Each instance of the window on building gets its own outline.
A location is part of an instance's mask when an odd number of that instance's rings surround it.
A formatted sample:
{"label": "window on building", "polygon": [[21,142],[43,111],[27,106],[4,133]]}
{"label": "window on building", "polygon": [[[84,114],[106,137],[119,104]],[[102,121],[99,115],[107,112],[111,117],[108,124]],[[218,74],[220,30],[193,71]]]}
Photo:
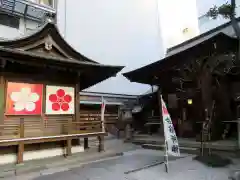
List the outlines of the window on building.
{"label": "window on building", "polygon": [[53,7],[53,0],[39,0],[40,2],[39,3],[43,5],[47,5],[48,6]]}
{"label": "window on building", "polygon": [[12,16],[5,14],[1,14],[0,12],[0,24],[3,25],[18,29],[19,29],[20,19],[18,17]]}
{"label": "window on building", "polygon": [[54,0],[31,0],[32,2],[43,5],[53,7],[54,9]]}

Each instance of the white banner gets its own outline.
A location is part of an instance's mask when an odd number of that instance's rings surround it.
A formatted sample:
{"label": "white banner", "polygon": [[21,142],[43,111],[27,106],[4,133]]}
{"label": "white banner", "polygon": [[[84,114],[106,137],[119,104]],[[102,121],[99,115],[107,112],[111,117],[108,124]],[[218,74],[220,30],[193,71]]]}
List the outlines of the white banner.
{"label": "white banner", "polygon": [[102,129],[104,133],[105,131],[105,117],[104,116],[105,112],[106,102],[102,97],[101,111],[101,117]]}
{"label": "white banner", "polygon": [[172,121],[167,109],[166,105],[161,96],[162,112],[163,121],[164,129],[164,134],[165,138],[166,148],[167,153],[173,156],[180,156],[180,152],[177,138]]}

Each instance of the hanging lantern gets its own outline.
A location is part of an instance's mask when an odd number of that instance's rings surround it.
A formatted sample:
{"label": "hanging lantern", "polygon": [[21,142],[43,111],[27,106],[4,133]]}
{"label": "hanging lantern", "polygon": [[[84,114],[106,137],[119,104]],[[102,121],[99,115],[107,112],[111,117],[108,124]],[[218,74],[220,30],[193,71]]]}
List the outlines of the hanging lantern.
{"label": "hanging lantern", "polygon": [[192,105],[193,102],[192,99],[188,99],[187,101],[188,105]]}

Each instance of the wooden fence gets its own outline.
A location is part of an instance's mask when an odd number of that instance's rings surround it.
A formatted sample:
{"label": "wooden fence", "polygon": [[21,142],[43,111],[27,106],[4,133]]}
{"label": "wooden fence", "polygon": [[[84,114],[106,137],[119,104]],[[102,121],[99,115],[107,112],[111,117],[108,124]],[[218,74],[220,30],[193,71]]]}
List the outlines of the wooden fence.
{"label": "wooden fence", "polygon": [[[80,111],[80,118],[76,120],[74,116],[67,115],[57,116],[36,117],[25,116],[21,117],[17,116],[10,116],[5,119],[3,124],[0,125],[0,140],[36,137],[49,136],[53,136],[71,134],[80,134],[87,133],[102,132],[102,127],[101,116],[99,112],[95,111]],[[105,124],[115,124],[118,119],[118,115],[113,113],[105,113]]]}

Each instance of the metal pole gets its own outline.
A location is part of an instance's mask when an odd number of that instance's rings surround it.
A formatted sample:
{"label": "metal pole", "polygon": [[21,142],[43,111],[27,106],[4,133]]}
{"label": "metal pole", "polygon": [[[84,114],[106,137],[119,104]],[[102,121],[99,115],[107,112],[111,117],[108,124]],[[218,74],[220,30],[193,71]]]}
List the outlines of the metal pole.
{"label": "metal pole", "polygon": [[[162,109],[162,105],[161,94],[159,86],[158,88],[157,95],[159,107],[159,117],[161,124],[163,134],[164,136],[164,126],[163,122]],[[165,170],[168,174],[168,154],[167,143],[166,138],[165,140],[164,151],[165,151],[164,158]],[[165,136],[163,137],[165,138]]]}
{"label": "metal pole", "polygon": [[169,172],[168,161],[168,149],[167,142],[165,139],[165,153],[164,158],[165,170],[167,174]]}

